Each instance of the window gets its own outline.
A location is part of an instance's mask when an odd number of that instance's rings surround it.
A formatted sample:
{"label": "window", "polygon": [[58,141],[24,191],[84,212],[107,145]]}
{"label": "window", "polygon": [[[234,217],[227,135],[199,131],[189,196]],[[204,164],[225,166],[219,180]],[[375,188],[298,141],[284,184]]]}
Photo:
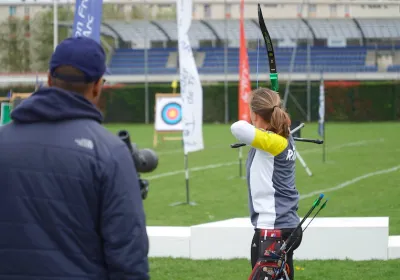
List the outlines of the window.
{"label": "window", "polygon": [[309,4],[308,7],[308,15],[311,17],[315,17],[316,15],[316,4]]}
{"label": "window", "polygon": [[345,5],[345,17],[350,17],[350,9],[349,5]]}
{"label": "window", "polygon": [[329,5],[330,7],[330,16],[332,17],[336,17],[337,15],[337,5],[335,4],[331,4]]}
{"label": "window", "polygon": [[116,10],[119,12],[123,12],[124,8],[124,5],[120,4],[117,4],[116,6]]}
{"label": "window", "polygon": [[303,5],[302,4],[298,4],[297,7],[297,15],[298,17],[302,17],[303,9]]}
{"label": "window", "polygon": [[316,4],[309,4],[308,7],[308,11],[310,12],[314,12],[315,14],[316,10]]}
{"label": "window", "polygon": [[196,15],[196,4],[193,3],[192,8],[192,15],[195,19]]}
{"label": "window", "polygon": [[382,7],[382,5],[376,4],[374,5],[368,5],[368,8],[373,9],[381,9]]}
{"label": "window", "polygon": [[9,16],[15,16],[16,14],[16,6],[9,6]]}
{"label": "window", "polygon": [[204,18],[208,19],[211,18],[211,8],[209,4],[205,4],[204,7]]}
{"label": "window", "polygon": [[303,5],[299,4],[297,6],[297,13],[300,14],[302,13],[302,6]]}
{"label": "window", "polygon": [[225,7],[225,17],[229,19],[230,17],[231,19],[231,13],[232,5],[230,4],[226,4]]}
{"label": "window", "polygon": [[[268,8],[276,8],[279,6],[276,4],[263,4],[263,7]],[[284,6],[283,4],[282,6]]]}
{"label": "window", "polygon": [[24,14],[25,16],[29,16],[30,14],[30,7],[28,6],[24,6]]}

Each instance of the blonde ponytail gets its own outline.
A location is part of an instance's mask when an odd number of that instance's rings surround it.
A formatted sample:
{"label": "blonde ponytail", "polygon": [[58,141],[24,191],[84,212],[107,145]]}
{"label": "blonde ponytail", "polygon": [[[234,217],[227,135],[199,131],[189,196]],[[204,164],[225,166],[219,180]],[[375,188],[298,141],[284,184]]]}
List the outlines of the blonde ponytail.
{"label": "blonde ponytail", "polygon": [[270,122],[271,128],[271,130],[280,135],[283,137],[288,138],[290,133],[290,124],[291,122],[289,116],[286,111],[278,106],[275,106],[272,113]]}

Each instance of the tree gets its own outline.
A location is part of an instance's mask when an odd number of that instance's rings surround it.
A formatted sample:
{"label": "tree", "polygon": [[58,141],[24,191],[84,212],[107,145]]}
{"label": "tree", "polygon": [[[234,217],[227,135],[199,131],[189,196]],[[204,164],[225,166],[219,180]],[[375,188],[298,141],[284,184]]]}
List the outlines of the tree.
{"label": "tree", "polygon": [[[0,23],[0,60],[3,71],[14,72],[44,72],[48,70],[48,62],[53,50],[53,9],[47,9],[37,13],[31,20],[29,17],[23,18],[10,17],[6,20]],[[103,21],[111,20],[138,19],[145,19],[144,15],[149,12],[151,6],[147,5],[132,5],[131,9],[125,10],[123,5],[119,5],[103,4]],[[74,10],[69,6],[58,6],[58,21],[65,24],[58,27],[58,43],[71,35],[71,27],[74,17]],[[159,12],[160,17],[164,18],[168,18],[174,15],[174,9],[165,9]],[[151,19],[152,17],[149,13],[147,18]]]}
{"label": "tree", "polygon": [[[33,71],[42,72],[48,70],[48,61],[53,51],[53,10],[51,9],[39,13],[35,16],[33,29],[32,31],[34,40],[33,41],[33,50],[35,58],[32,68]],[[58,43],[70,36],[72,31],[72,25],[74,18],[74,10],[63,7],[58,7],[58,21],[62,23],[70,25],[59,26],[58,31]],[[121,17],[121,13],[116,10],[115,11],[110,7],[104,4],[103,11],[103,19],[105,16],[112,17]]]}
{"label": "tree", "polygon": [[[32,36],[33,38],[32,47],[35,59],[33,60],[35,61],[32,65],[32,70],[39,72],[43,72],[48,70],[48,62],[54,49],[53,46],[53,9],[41,12],[35,15],[32,26]],[[58,18],[59,22],[72,22],[74,15],[72,11],[63,7],[58,7]],[[60,42],[66,38],[70,35],[70,31],[68,27],[64,26],[59,26],[58,31],[58,41]]]}
{"label": "tree", "polygon": [[102,19],[105,20],[124,20],[125,18],[125,13],[124,13],[122,5],[108,4],[103,4],[102,9]]}
{"label": "tree", "polygon": [[176,5],[166,5],[164,6],[158,6],[157,13],[156,12],[153,16],[153,19],[170,19],[175,20],[177,15],[176,12]]}
{"label": "tree", "polygon": [[14,72],[30,72],[31,57],[30,44],[30,40],[29,21],[25,19],[22,19],[14,17],[10,17],[6,20],[0,24],[0,59],[3,71]]}

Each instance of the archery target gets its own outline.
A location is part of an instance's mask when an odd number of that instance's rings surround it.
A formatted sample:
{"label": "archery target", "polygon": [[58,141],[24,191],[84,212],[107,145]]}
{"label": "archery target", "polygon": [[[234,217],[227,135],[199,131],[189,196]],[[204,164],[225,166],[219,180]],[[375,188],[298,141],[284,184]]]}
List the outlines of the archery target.
{"label": "archery target", "polygon": [[164,95],[160,94],[156,96],[155,121],[155,131],[182,131],[182,101],[180,96],[172,95]]}
{"label": "archery target", "polygon": [[182,118],[181,105],[177,103],[168,103],[170,104],[166,104],[162,109],[161,115],[163,120],[166,124],[173,125],[174,125],[178,124],[181,120]]}

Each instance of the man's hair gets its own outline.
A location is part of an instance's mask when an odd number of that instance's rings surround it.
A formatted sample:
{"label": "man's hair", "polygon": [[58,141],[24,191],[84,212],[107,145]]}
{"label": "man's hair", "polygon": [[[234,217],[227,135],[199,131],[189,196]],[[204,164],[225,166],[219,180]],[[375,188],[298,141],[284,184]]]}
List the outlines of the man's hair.
{"label": "man's hair", "polygon": [[[69,91],[77,93],[84,95],[93,83],[89,83],[85,82],[85,76],[83,72],[71,66],[65,65],[66,66],[61,66],[54,70],[55,77],[51,75],[52,86],[60,88]],[[68,77],[70,81],[61,79],[56,76],[64,77]]]}

